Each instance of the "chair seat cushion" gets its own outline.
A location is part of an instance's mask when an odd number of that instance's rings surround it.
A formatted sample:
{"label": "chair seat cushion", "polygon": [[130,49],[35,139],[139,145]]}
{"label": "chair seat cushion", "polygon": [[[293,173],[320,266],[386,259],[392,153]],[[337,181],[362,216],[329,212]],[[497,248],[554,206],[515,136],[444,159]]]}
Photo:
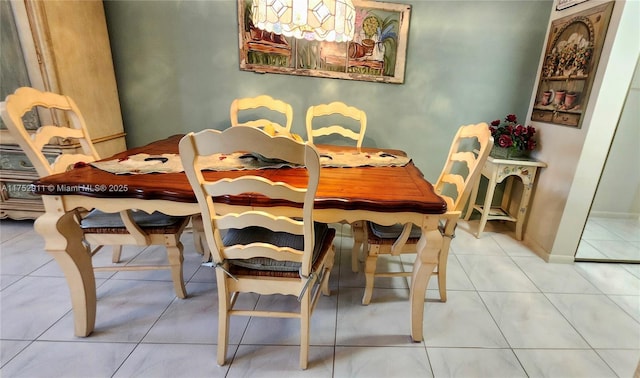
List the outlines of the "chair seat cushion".
{"label": "chair seat cushion", "polygon": [[[396,224],[389,226],[383,226],[372,222],[368,222],[370,227],[369,226],[369,231],[375,236],[382,239],[397,239],[403,231],[404,225],[402,224]],[[420,238],[422,232],[420,227],[413,225],[409,236],[410,239],[416,239]]]}
{"label": "chair seat cushion", "polygon": [[[229,246],[239,244],[249,244],[255,242],[266,242],[281,247],[290,247],[299,250],[303,250],[304,246],[304,237],[301,235],[295,235],[283,232],[274,232],[268,229],[255,226],[239,229],[229,229],[223,239],[224,246]],[[229,260],[230,264],[240,267],[257,270],[262,270],[286,272],[298,272],[302,263],[290,261],[280,261],[269,258],[256,257],[248,259],[235,259]],[[315,241],[313,255],[312,264],[316,261],[325,244],[324,241],[329,232],[329,228],[327,224],[315,222],[314,227]]]}
{"label": "chair seat cushion", "polygon": [[[170,231],[174,229],[177,231],[188,218],[180,216],[171,216],[158,212],[154,212],[150,214],[143,211],[131,211],[133,219],[139,227],[150,233],[174,233]],[[80,224],[85,233],[128,233],[119,213],[107,213],[94,209],[87,214],[82,220]]]}

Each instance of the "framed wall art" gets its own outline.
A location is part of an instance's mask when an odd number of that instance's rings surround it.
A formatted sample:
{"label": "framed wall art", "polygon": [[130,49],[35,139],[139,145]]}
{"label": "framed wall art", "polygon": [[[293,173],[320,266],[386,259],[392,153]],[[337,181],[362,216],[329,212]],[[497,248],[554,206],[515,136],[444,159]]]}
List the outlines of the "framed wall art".
{"label": "framed wall art", "polygon": [[587,105],[591,88],[615,1],[613,1],[552,21],[550,29],[532,113],[531,120],[580,128],[584,109]]}
{"label": "framed wall art", "polygon": [[254,27],[252,20],[252,0],[238,0],[239,46],[239,64],[241,70],[262,73],[273,73],[389,83],[404,83],[404,78],[410,14],[410,5],[372,1],[353,0],[356,11],[354,40],[349,42],[333,42],[298,39],[264,31]]}
{"label": "framed wall art", "polygon": [[556,10],[562,10],[587,1],[589,0],[558,0],[556,7]]}

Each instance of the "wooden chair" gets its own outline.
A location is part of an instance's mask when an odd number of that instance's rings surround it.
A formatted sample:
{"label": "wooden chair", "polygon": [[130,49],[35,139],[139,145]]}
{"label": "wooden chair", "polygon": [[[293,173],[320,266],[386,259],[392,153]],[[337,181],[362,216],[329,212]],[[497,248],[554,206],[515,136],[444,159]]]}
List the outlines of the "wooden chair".
{"label": "wooden chair", "polygon": [[[367,117],[365,112],[357,108],[341,102],[333,102],[328,104],[321,104],[309,107],[306,116],[306,121],[307,139],[309,143],[314,144],[314,138],[329,136],[336,134],[348,139],[354,140],[359,151],[361,147],[365,136],[367,121]],[[354,240],[352,256],[352,272],[358,272],[358,255],[362,245],[363,235],[362,231],[364,224],[363,220],[351,223]],[[327,126],[330,121],[341,121],[342,125],[335,124]],[[353,125],[349,128],[347,125]]]}
{"label": "wooden chair", "polygon": [[[259,95],[261,96],[234,99],[230,107],[230,120],[232,126],[245,126],[258,127],[270,132],[271,134],[280,133],[289,134],[292,126],[293,110],[290,104],[267,95]],[[207,252],[206,239],[201,218],[197,215],[192,217],[191,223],[192,223],[195,250],[199,253],[203,255],[203,261],[210,261],[211,257]],[[250,111],[256,109],[266,110],[269,119],[258,116],[254,120],[250,120],[243,122],[239,122],[239,113],[242,112],[245,119]],[[272,119],[277,116],[281,113],[285,122],[284,125]],[[255,113],[250,114],[255,115]]]}
{"label": "wooden chair", "polygon": [[[360,149],[364,139],[367,123],[366,113],[359,109],[341,102],[334,102],[327,104],[322,104],[308,107],[306,118],[306,123],[307,139],[309,143],[314,144],[314,138],[336,134],[354,140],[358,149]],[[335,124],[327,126],[319,126],[319,117],[329,121],[333,121],[335,116],[344,117],[347,122],[342,123],[344,124],[353,122],[345,118],[352,118],[358,127],[353,128]]]}
{"label": "wooden chair", "polygon": [[[268,125],[272,127],[276,133],[290,133],[292,125],[293,111],[291,105],[281,100],[275,99],[267,95],[260,95],[260,96],[249,98],[238,98],[233,101],[230,108],[230,118],[232,126],[246,126],[259,127],[263,128]],[[248,113],[251,109],[266,108],[273,116],[280,112],[284,117],[285,122],[284,125],[271,119],[263,118],[243,122],[239,122],[239,112],[243,111],[243,114]]]}
{"label": "wooden chair", "polygon": [[[256,97],[240,98],[234,100],[230,107],[230,120],[232,126],[245,126],[258,127],[272,132],[272,134],[279,133],[289,134],[292,126],[293,112],[291,105],[281,100],[275,99],[267,95],[261,95]],[[198,214],[197,216],[192,216],[191,220],[193,232],[195,250],[203,254],[203,261],[210,261],[211,257],[207,252],[206,239],[201,218]],[[284,126],[280,123],[271,119],[255,117],[259,119],[245,121],[239,123],[239,113],[242,112],[244,117],[254,109],[259,109],[266,110],[269,116],[277,116],[281,113],[284,121]]]}
{"label": "wooden chair", "polygon": [[[440,228],[445,236],[444,229],[451,231],[445,234],[452,234],[475,182],[479,177],[480,173],[493,145],[493,139],[486,123],[460,127],[454,138],[444,167],[435,185],[435,190],[447,203],[447,213],[443,215]],[[412,272],[377,272],[377,257],[382,254],[389,254],[397,256],[403,253],[416,253],[416,247],[421,234],[420,228],[410,223],[403,225],[382,226],[371,222],[366,222],[363,230],[357,230],[354,235],[364,235],[364,250],[366,251],[365,270],[366,283],[362,303],[369,304],[372,296],[375,277],[411,276]],[[446,302],[446,268],[451,237],[445,237],[444,244],[439,256],[437,272],[440,298],[442,302]]]}
{"label": "wooden chair", "polygon": [[[77,162],[87,163],[100,159],[87,131],[84,119],[77,105],[70,97],[22,86],[0,104],[0,112],[3,120],[12,135],[30,160],[40,177],[46,176],[72,169]],[[113,246],[112,263],[119,263],[121,258],[122,245],[135,245],[139,246],[160,245],[166,246],[169,264],[161,265],[123,265],[94,267],[94,271],[137,270],[170,270],[176,295],[181,298],[186,298],[186,292],[182,273],[183,257],[183,246],[179,239],[190,217],[175,217],[155,212],[150,214],[140,211],[123,211],[119,213],[105,213],[89,209],[78,209],[77,214],[86,242],[93,247],[88,247],[88,252],[93,256],[105,245]],[[52,125],[41,126],[35,133],[29,133],[23,122],[23,116],[32,109],[38,109],[49,112],[57,123],[64,124],[68,122],[69,127]],[[59,138],[71,145],[76,144],[76,153],[67,153],[59,155],[53,162],[48,161],[43,150],[52,138]]]}
{"label": "wooden chair", "polygon": [[[305,370],[308,360],[310,317],[321,292],[329,296],[328,281],[335,254],[332,242],[336,231],[313,220],[314,197],[318,186],[320,170],[319,155],[313,146],[282,136],[273,137],[257,127],[230,127],[224,131],[210,130],[187,134],[180,142],[179,149],[185,172],[200,204],[204,229],[213,260],[210,265],[216,268],[219,303],[218,344],[218,364],[225,365],[229,331],[230,315],[293,318],[300,318],[300,367]],[[199,163],[199,157],[219,153],[231,153],[236,151],[251,151],[270,158],[280,159],[300,165],[307,170],[307,180],[297,179],[295,184],[276,182],[241,171],[236,178],[209,182]],[[265,295],[296,295],[301,303],[298,311],[262,311],[251,309],[235,309],[234,305],[239,294],[249,292]],[[259,210],[252,205],[245,208],[229,207],[213,202],[212,197],[235,196],[250,192],[252,197],[268,197],[282,202],[275,213],[269,213],[270,208]]]}

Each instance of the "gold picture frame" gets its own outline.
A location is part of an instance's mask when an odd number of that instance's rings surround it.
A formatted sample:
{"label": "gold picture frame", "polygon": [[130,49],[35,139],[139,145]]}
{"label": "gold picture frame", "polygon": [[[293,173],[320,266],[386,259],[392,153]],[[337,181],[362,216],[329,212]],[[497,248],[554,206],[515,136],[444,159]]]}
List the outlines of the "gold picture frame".
{"label": "gold picture frame", "polygon": [[614,4],[614,0],[607,3],[552,21],[550,29],[532,113],[530,120],[580,128],[584,111],[587,107],[590,93]]}
{"label": "gold picture frame", "polygon": [[[390,83],[404,83],[406,54],[411,6],[404,4],[353,0],[356,11],[355,39],[350,42],[330,42],[310,41],[266,32],[253,27],[251,12],[251,0],[238,0],[239,48],[239,62],[240,70],[262,73],[272,73]],[[363,21],[368,19],[367,27],[363,27]]]}

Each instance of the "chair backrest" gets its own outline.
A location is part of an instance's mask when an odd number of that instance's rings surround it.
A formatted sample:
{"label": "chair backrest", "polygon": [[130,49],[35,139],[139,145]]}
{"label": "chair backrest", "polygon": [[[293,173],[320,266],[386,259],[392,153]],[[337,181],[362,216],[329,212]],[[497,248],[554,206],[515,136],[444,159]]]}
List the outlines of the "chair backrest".
{"label": "chair backrest", "polygon": [[[327,104],[322,104],[309,107],[306,116],[306,121],[307,139],[309,143],[313,144],[314,137],[326,136],[333,134],[338,134],[344,137],[355,140],[357,148],[360,149],[364,139],[366,129],[367,121],[366,113],[359,109],[341,102],[334,102]],[[314,127],[314,118],[327,116],[338,115],[351,118],[359,123],[359,127],[354,129],[345,127],[340,125],[333,125],[318,127]]]}
{"label": "chair backrest", "polygon": [[[14,94],[9,95],[0,105],[0,114],[9,131],[23,150],[34,166],[39,176],[41,177],[65,171],[70,166],[78,162],[92,162],[100,158],[92,143],[86,127],[84,119],[76,104],[70,97],[49,92],[44,92],[28,87],[17,88]],[[23,121],[23,117],[27,112],[36,107],[52,110],[52,119],[57,119],[61,122],[68,121],[69,126],[45,125],[39,127],[35,133],[30,133],[26,128]],[[59,138],[70,143],[79,143],[78,153],[67,153],[59,155],[53,163],[49,162],[42,149],[54,138]]]}
{"label": "chair backrest", "polygon": [[[301,275],[306,276],[310,273],[314,246],[313,208],[320,172],[319,154],[312,145],[296,141],[286,136],[271,136],[259,128],[239,126],[229,128],[223,131],[209,130],[187,134],[181,141],[179,145],[180,156],[188,179],[195,192],[201,211],[206,236],[215,263],[222,263],[230,259],[247,259],[257,257],[264,257],[282,261],[301,262]],[[293,169],[307,169],[307,180],[298,180],[305,174],[297,175],[295,186],[255,175],[248,171],[238,171],[238,175],[232,179],[209,181],[200,162],[202,157],[218,153],[230,153],[239,151],[248,151],[259,154],[271,159],[280,159],[301,166]],[[280,247],[264,242],[254,242],[244,245],[223,246],[220,230],[231,229],[240,229],[253,226],[264,228],[274,231],[304,236],[304,246],[300,250],[287,247]],[[215,204],[213,198],[223,196],[234,196],[248,193],[267,197],[280,203],[278,210],[287,209],[287,216],[276,216],[265,210],[229,208]]]}
{"label": "chair backrest", "polygon": [[459,128],[453,140],[443,169],[435,185],[436,192],[445,199],[449,211],[461,211],[465,205],[473,186],[479,175],[493,145],[493,140],[487,123],[478,123],[480,124],[463,126]]}
{"label": "chair backrest", "polygon": [[[230,118],[232,126],[241,126],[264,127],[270,125],[276,133],[291,132],[293,114],[293,110],[291,105],[281,100],[275,99],[267,95],[260,95],[260,96],[249,98],[238,98],[233,101],[230,108]],[[285,122],[284,126],[272,119],[261,118],[240,123],[238,115],[239,111],[246,111],[260,108],[266,108],[273,112],[283,113]]]}

